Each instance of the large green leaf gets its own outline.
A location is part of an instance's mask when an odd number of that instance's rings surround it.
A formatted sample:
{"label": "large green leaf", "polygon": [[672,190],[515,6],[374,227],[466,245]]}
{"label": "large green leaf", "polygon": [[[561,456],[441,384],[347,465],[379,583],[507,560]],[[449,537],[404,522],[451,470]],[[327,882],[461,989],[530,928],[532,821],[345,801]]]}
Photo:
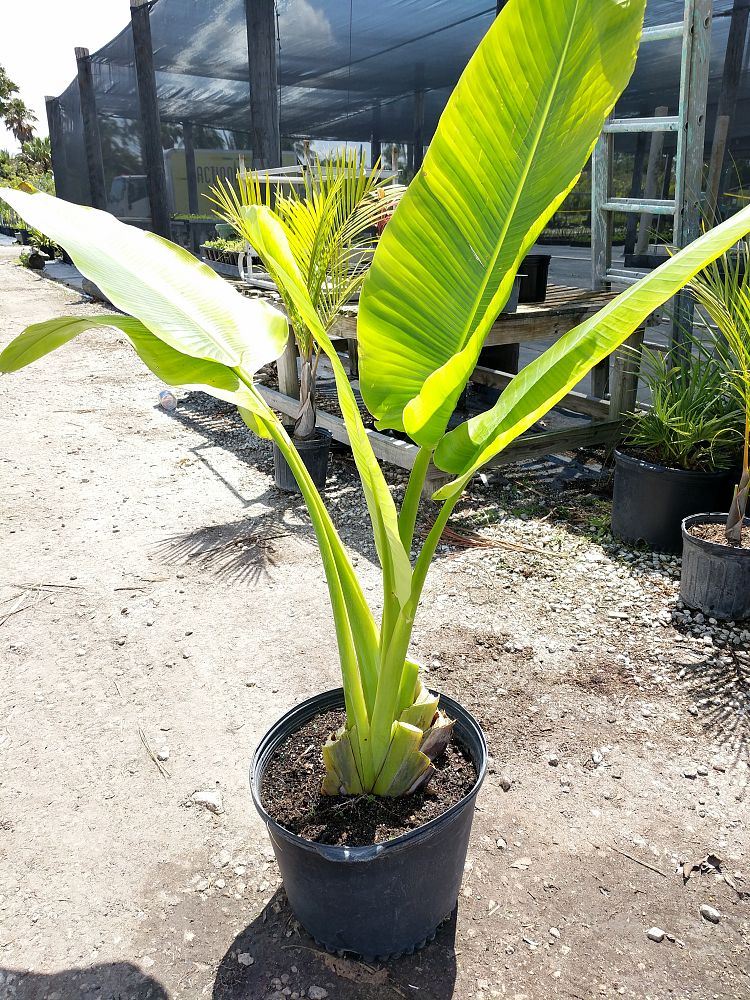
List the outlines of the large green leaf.
{"label": "large green leaf", "polygon": [[395,504],[365,430],[354,394],[343,366],[313,304],[301,273],[292,253],[284,228],[273,212],[265,206],[251,206],[244,211],[248,235],[275,281],[292,300],[297,311],[330,361],[336,381],[339,402],[362,483],[373,526],[375,542],[385,575],[385,586],[390,587],[402,606],[409,600],[411,589],[411,567],[409,557],[400,539]]}
{"label": "large green leaf", "polygon": [[241,367],[250,374],[281,355],[287,343],[287,322],[282,313],[264,301],[244,298],[228,283],[186,251],[157,236],[122,223],[107,213],[75,205],[45,194],[0,188],[0,198],[13,207],[27,222],[65,248],[82,274],[94,281],[116,307],[142,321],[154,335],[183,354],[215,361],[230,367]]}
{"label": "large green leaf", "polygon": [[32,325],[15,338],[0,354],[0,372],[7,373],[14,372],[30,364],[89,329],[107,327],[116,328],[128,337],[140,358],[157,377],[171,386],[200,390],[237,405],[247,423],[262,436],[267,436],[265,429],[254,418],[259,415],[265,420],[276,420],[273,412],[258,394],[243,383],[234,370],[214,361],[195,358],[182,353],[154,336],[139,320],[127,316],[108,315],[95,317],[60,317]]}
{"label": "large green leaf", "polygon": [[569,332],[515,376],[492,409],[471,419],[448,433],[440,442],[435,453],[435,461],[439,468],[461,477],[436,492],[435,499],[447,499],[460,491],[470,476],[531,426],[567,394],[593,366],[604,359],[647,319],[650,314],[687,284],[696,274],[750,231],[750,208],[746,208],[672,257],[649,275],[620,294],[596,314]]}
{"label": "large green leaf", "polygon": [[439,440],[491,326],[508,298],[517,268],[544,225],[575,182],[601,130],[602,123],[632,74],[646,0],[510,0],[469,62],[443,114],[421,170],[409,188],[383,234],[361,296],[359,316],[360,382],[364,400],[381,427],[404,429],[420,444],[431,446]]}

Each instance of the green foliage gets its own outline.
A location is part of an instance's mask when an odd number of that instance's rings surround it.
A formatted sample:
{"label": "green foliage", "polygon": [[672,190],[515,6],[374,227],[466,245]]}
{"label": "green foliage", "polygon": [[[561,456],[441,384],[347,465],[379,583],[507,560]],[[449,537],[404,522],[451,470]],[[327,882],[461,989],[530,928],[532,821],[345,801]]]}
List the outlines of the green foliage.
{"label": "green foliage", "polygon": [[691,288],[699,304],[718,329],[720,335],[716,340],[717,349],[724,358],[730,374],[731,384],[744,414],[744,441],[742,478],[736,489],[726,528],[727,539],[733,545],[741,544],[742,528],[746,512],[750,485],[750,251],[744,242],[714,261],[693,279]]}
{"label": "green foliage", "polygon": [[[151,370],[172,385],[190,385],[237,404],[250,427],[275,440],[297,479],[316,533],[330,595],[346,703],[346,726],[325,744],[326,792],[405,794],[425,783],[451,727],[422,683],[408,648],[428,569],[452,511],[472,474],[555,404],[591,367],[625,341],[650,312],[750,230],[750,208],[705,236],[573,331],[515,378],[495,408],[445,433],[452,407],[470,375],[485,334],[505,301],[519,261],[574,182],[607,115],[632,72],[646,0],[510,0],[471,59],[443,116],[423,168],[387,226],[362,291],[360,306],[361,382],[368,406],[384,426],[405,428],[420,447],[399,512],[375,456],[351,386],[329,335],[350,280],[349,261],[319,250],[331,232],[348,232],[338,194],[330,206],[321,186],[289,210],[282,200],[273,211],[257,189],[246,197],[227,193],[226,216],[234,216],[279,288],[309,358],[323,351],[335,376],[340,405],[369,512],[382,573],[383,608],[378,621],[367,604],[350,558],[295,446],[253,384],[253,373],[281,352],[287,337],[287,319],[272,307],[242,297],[183,250],[99,213],[40,195],[8,190],[2,194],[23,217],[63,244],[83,274],[95,282],[118,308],[134,317],[124,331]],[[37,359],[96,321],[76,318],[32,326],[0,353],[0,370],[10,371]],[[417,556],[411,555],[419,499],[432,460],[458,478],[434,496],[443,502]]]}
{"label": "green foliage", "polygon": [[235,253],[241,253],[245,251],[246,247],[246,241],[240,238],[236,239],[231,239],[218,238],[210,240],[206,240],[203,245],[210,248],[218,250],[222,252]]}
{"label": "green foliage", "polygon": [[22,144],[22,149],[19,155],[21,161],[35,174],[44,174],[52,170],[51,145],[49,137],[35,137]]}
{"label": "green foliage", "polygon": [[742,447],[744,414],[729,383],[726,359],[696,341],[691,354],[678,364],[668,353],[643,348],[641,375],[651,394],[653,406],[645,412],[634,413],[630,417],[624,443],[639,452],[645,460],[673,468],[709,472],[731,468],[738,460]]}

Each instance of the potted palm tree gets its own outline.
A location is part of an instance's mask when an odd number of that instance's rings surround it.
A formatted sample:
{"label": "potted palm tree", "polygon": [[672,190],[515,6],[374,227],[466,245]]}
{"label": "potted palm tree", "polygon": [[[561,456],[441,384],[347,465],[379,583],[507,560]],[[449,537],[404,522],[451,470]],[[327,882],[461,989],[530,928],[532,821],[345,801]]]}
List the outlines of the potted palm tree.
{"label": "potted palm tree", "polygon": [[[246,300],[187,252],[97,212],[36,193],[4,190],[0,193],[23,217],[67,248],[80,270],[96,282],[125,315],[57,319],[29,327],[0,353],[0,370],[15,372],[94,325],[115,326],[125,333],[150,370],[170,385],[197,387],[236,404],[250,428],[278,444],[297,480],[315,531],[328,584],[343,685],[288,712],[269,730],[252,758],[252,797],[269,831],[292,909],[314,937],[328,947],[380,958],[408,951],[426,942],[456,904],[476,798],[487,766],[482,729],[464,707],[426,686],[409,648],[427,572],[449,518],[473,474],[531,426],[702,268],[750,230],[750,208],[706,234],[559,340],[518,375],[490,410],[447,429],[490,327],[509,295],[519,264],[578,177],[634,65],[646,0],[510,0],[468,64],[446,108],[422,168],[386,226],[360,296],[361,393],[378,426],[406,433],[420,448],[399,510],[372,450],[349,379],[320,317],[281,220],[268,205],[249,205],[243,220],[250,241],[331,364],[382,567],[382,608],[369,608],[352,563],[319,492],[289,435],[254,385],[253,375],[287,345],[287,318],[265,302]],[[415,526],[423,483],[432,461],[450,478],[432,497],[439,504],[434,524],[415,555]],[[306,771],[314,780],[298,787],[295,817],[308,817],[302,833],[278,793],[282,780],[304,781]]]}
{"label": "potted palm tree", "polygon": [[[305,173],[301,189],[291,184],[286,192],[277,185],[272,189],[271,177],[239,170],[236,188],[224,180],[212,188],[211,198],[227,225],[252,245],[249,221],[253,207],[273,204],[277,222],[282,228],[320,323],[328,335],[345,304],[358,295],[376,245],[375,231],[379,221],[393,211],[404,189],[383,176],[379,162],[370,172],[356,150],[349,149],[314,163]],[[275,282],[288,316],[301,363],[299,413],[290,434],[318,489],[325,485],[331,434],[316,426],[315,386],[321,352],[311,329],[282,282]],[[299,492],[298,484],[280,448],[274,443],[275,484],[286,491]]]}
{"label": "potted palm tree", "polygon": [[726,514],[725,508],[707,509],[685,518],[682,525],[683,555],[680,594],[687,605],[720,619],[745,619],[750,617],[750,531],[745,515],[750,487],[750,468],[748,458],[750,447],[750,267],[750,250],[745,242],[708,265],[691,282],[691,291],[717,330],[716,347],[724,358],[730,385],[743,418],[742,453],[742,471]]}
{"label": "potted palm tree", "polygon": [[728,506],[742,444],[743,412],[728,382],[726,358],[718,351],[697,339],[691,341],[692,352],[676,360],[671,354],[643,347],[641,375],[650,393],[650,407],[628,415],[623,442],[615,452],[615,472],[611,527],[613,535],[630,543],[644,543],[657,550],[678,552],[682,548],[682,519],[700,511]]}

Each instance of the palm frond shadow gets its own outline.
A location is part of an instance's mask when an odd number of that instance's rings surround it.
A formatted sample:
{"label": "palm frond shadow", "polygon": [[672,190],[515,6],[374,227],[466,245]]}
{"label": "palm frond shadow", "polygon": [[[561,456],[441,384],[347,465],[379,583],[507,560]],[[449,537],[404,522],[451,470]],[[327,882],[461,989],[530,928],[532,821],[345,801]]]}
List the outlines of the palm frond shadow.
{"label": "palm frond shadow", "polygon": [[[750,664],[739,659],[735,651],[730,651],[730,662],[707,659],[697,663],[675,664],[679,669],[677,677],[688,695],[695,703],[699,712],[698,718],[707,737],[731,759],[730,767],[734,770],[744,765],[743,773],[750,764]],[[744,777],[742,792],[746,790],[748,778]]]}
{"label": "palm frond shadow", "polygon": [[[204,439],[190,447],[191,454],[233,494],[244,507],[262,505],[270,509],[262,515],[263,522],[250,518],[234,524],[215,526],[163,540],[158,549],[164,558],[172,562],[196,559],[226,578],[256,583],[272,560],[273,542],[284,534],[294,534],[314,543],[314,533],[303,498],[280,490],[273,483],[273,455],[270,443],[257,438],[246,426],[233,405],[196,391],[190,393],[165,417],[174,419]],[[367,519],[367,510],[353,459],[337,453],[331,457],[324,501],[346,545],[369,560],[375,559],[374,546],[367,532],[362,531],[363,518]],[[227,479],[211,456],[211,448],[223,449],[269,477],[268,486],[261,494],[246,495]],[[297,525],[287,524],[286,514],[300,515],[304,523]]]}
{"label": "palm frond shadow", "polygon": [[231,523],[204,527],[194,531],[165,538],[155,546],[156,558],[170,565],[193,565],[210,572],[220,581],[233,584],[256,585],[270,576],[270,571],[278,565],[279,555],[278,540],[300,532],[279,521],[278,513],[276,511],[256,519],[244,519]]}

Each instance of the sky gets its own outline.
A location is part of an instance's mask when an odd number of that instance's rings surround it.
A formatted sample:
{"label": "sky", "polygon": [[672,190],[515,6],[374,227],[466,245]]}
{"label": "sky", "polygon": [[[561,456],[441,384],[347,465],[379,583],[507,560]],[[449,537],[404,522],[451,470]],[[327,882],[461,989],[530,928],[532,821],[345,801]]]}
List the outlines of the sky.
{"label": "sky", "polygon": [[[75,47],[85,47],[93,52],[107,42],[128,23],[130,16],[130,0],[34,0],[32,4],[11,0],[0,0],[0,64],[19,88],[21,97],[37,116],[36,131],[41,137],[48,134],[44,96],[58,96],[76,75]],[[0,126],[0,149],[18,150],[13,136]]]}

